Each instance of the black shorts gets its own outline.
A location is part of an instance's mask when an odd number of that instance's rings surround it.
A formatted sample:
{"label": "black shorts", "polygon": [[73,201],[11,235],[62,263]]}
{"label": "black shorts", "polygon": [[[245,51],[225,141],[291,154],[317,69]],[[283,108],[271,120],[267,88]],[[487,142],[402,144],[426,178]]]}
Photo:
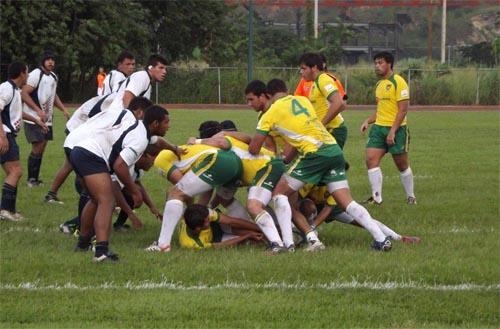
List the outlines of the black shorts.
{"label": "black shorts", "polygon": [[102,173],[109,173],[109,170],[107,166],[105,161],[101,158],[93,153],[83,148],[80,147],[76,147],[71,150],[70,157],[70,162],[78,176],[83,177],[95,174]]}
{"label": "black shorts", "polygon": [[19,148],[15,138],[15,135],[11,133],[7,133],[6,136],[8,141],[9,147],[8,151],[4,154],[0,154],[0,164],[4,164],[6,162],[17,161],[20,159],[19,154]]}
{"label": "black shorts", "polygon": [[52,126],[48,126],[48,132],[44,133],[41,127],[37,125],[32,124],[24,123],[24,131],[28,142],[31,143],[42,142],[46,140],[49,141],[53,140],[53,131]]}

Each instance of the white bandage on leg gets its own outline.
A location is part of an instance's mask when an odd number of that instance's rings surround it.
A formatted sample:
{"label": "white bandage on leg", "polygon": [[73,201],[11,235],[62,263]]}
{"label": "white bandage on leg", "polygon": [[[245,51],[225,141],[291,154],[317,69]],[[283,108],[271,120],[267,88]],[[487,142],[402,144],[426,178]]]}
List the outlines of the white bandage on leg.
{"label": "white bandage on leg", "polygon": [[157,243],[161,246],[170,245],[173,233],[178,222],[181,218],[183,214],[184,210],[184,205],[182,201],[176,199],[172,200],[168,200],[165,205],[163,216],[162,224],[159,238]]}
{"label": "white bandage on leg", "polygon": [[376,168],[369,169],[368,172],[368,178],[371,186],[372,192],[372,196],[375,201],[379,203],[382,202],[382,192],[383,176],[380,167],[374,167]]}
{"label": "white bandage on leg", "polygon": [[297,191],[302,188],[305,184],[305,182],[303,182],[297,179],[292,177],[287,174],[283,174],[283,176],[290,187],[295,191]]}
{"label": "white bandage on leg", "polygon": [[195,174],[191,171],[187,172],[182,178],[175,186],[182,191],[182,192],[190,197],[193,197],[207,191],[211,190],[212,186],[205,182]]}
{"label": "white bandage on leg", "polygon": [[283,241],[286,247],[287,247],[294,243],[293,239],[292,226],[292,214],[291,207],[289,203],[288,199],[285,195],[279,194],[273,197],[275,211],[280,228]]}
{"label": "white bandage on leg", "polygon": [[262,187],[257,186],[253,186],[249,188],[248,196],[248,200],[252,200],[250,199],[256,200],[260,202],[265,206],[268,205],[272,197],[272,192]]}
{"label": "white bandage on leg", "polygon": [[407,197],[415,197],[414,192],[414,185],[412,169],[409,167],[404,171],[400,172],[400,179],[406,193]]}
{"label": "white bandage on leg", "polygon": [[332,193],[340,189],[345,189],[343,188],[349,189],[349,185],[347,180],[341,180],[343,181],[332,182],[328,183],[327,186],[329,193]]}

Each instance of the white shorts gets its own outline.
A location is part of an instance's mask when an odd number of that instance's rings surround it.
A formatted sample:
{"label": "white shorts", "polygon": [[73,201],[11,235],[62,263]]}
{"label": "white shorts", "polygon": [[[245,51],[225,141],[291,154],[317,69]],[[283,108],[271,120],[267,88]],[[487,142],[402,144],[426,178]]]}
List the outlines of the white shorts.
{"label": "white shorts", "polygon": [[256,200],[260,202],[265,206],[268,205],[271,200],[272,196],[272,192],[265,188],[257,186],[253,186],[249,188],[248,196],[248,200]]}
{"label": "white shorts", "polygon": [[187,172],[182,178],[176,185],[177,188],[190,197],[193,197],[202,193],[212,190],[212,187],[201,179],[195,174],[191,171]]}

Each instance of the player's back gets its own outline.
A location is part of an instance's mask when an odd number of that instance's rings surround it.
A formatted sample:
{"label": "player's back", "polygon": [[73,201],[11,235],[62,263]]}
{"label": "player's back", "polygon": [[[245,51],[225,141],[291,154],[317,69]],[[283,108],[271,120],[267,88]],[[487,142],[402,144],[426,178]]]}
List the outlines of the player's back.
{"label": "player's back", "polygon": [[169,150],[162,150],[155,159],[154,166],[159,169],[159,173],[167,178],[169,177],[171,172],[175,169],[179,169],[183,174],[190,170],[193,165],[202,157],[206,155],[217,153],[219,149],[212,146],[205,145],[201,144],[196,144],[192,145],[181,145],[180,148],[185,149],[187,152],[181,155],[180,160],[175,153]]}

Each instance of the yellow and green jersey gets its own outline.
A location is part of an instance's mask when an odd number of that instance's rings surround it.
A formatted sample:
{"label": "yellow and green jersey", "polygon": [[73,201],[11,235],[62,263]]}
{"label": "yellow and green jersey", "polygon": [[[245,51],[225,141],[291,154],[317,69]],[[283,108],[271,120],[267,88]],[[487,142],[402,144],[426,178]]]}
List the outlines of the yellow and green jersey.
{"label": "yellow and green jersey", "polygon": [[329,192],[327,186],[318,186],[311,184],[305,184],[299,191],[299,195],[303,198],[309,198],[317,205],[325,203],[329,206],[335,206],[336,202]]}
{"label": "yellow and green jersey", "polygon": [[217,153],[219,149],[211,146],[200,144],[196,144],[194,145],[182,145],[181,148],[187,150],[187,153],[181,155],[180,161],[175,153],[169,150],[162,150],[155,159],[154,165],[158,170],[160,174],[168,179],[175,169],[179,169],[184,174],[194,166],[202,161],[208,155]]}
{"label": "yellow and green jersey", "polygon": [[[314,82],[312,86],[310,91],[309,98],[320,121],[322,121],[328,112],[328,109],[331,103],[328,101],[329,97],[335,93],[339,93],[339,90],[335,81],[329,74],[325,73],[321,73]],[[339,127],[344,121],[343,116],[339,113],[333,120],[326,124],[326,129],[331,129]]]}
{"label": "yellow and green jersey", "polygon": [[[213,246],[214,238],[214,234],[211,226],[201,231],[197,234],[193,233],[187,226],[183,220],[182,220],[179,227],[179,242],[182,248],[198,249],[209,248]],[[208,218],[210,223],[218,223],[220,216],[218,212],[209,208],[209,213]]]}
{"label": "yellow and green jersey", "polygon": [[[400,75],[394,74],[387,79],[380,80],[377,84],[375,93],[377,105],[376,118],[375,124],[382,126],[392,126],[396,118],[398,111],[398,101],[409,100],[409,89],[405,80]],[[406,125],[406,116],[401,124],[401,126]]]}
{"label": "yellow and green jersey", "polygon": [[311,103],[306,97],[289,95],[276,100],[273,104],[261,117],[257,126],[257,133],[265,135],[275,132],[285,139],[291,145],[297,149],[302,154],[315,152],[322,146],[326,144],[336,144],[335,140],[318,119]]}
{"label": "yellow and green jersey", "polygon": [[232,137],[226,136],[226,138],[231,145],[231,149],[241,160],[243,170],[243,174],[241,179],[244,186],[250,186],[252,182],[258,171],[264,167],[274,157],[274,153],[264,148],[261,148],[260,153],[256,155],[252,155],[248,150],[249,145],[237,139]]}

